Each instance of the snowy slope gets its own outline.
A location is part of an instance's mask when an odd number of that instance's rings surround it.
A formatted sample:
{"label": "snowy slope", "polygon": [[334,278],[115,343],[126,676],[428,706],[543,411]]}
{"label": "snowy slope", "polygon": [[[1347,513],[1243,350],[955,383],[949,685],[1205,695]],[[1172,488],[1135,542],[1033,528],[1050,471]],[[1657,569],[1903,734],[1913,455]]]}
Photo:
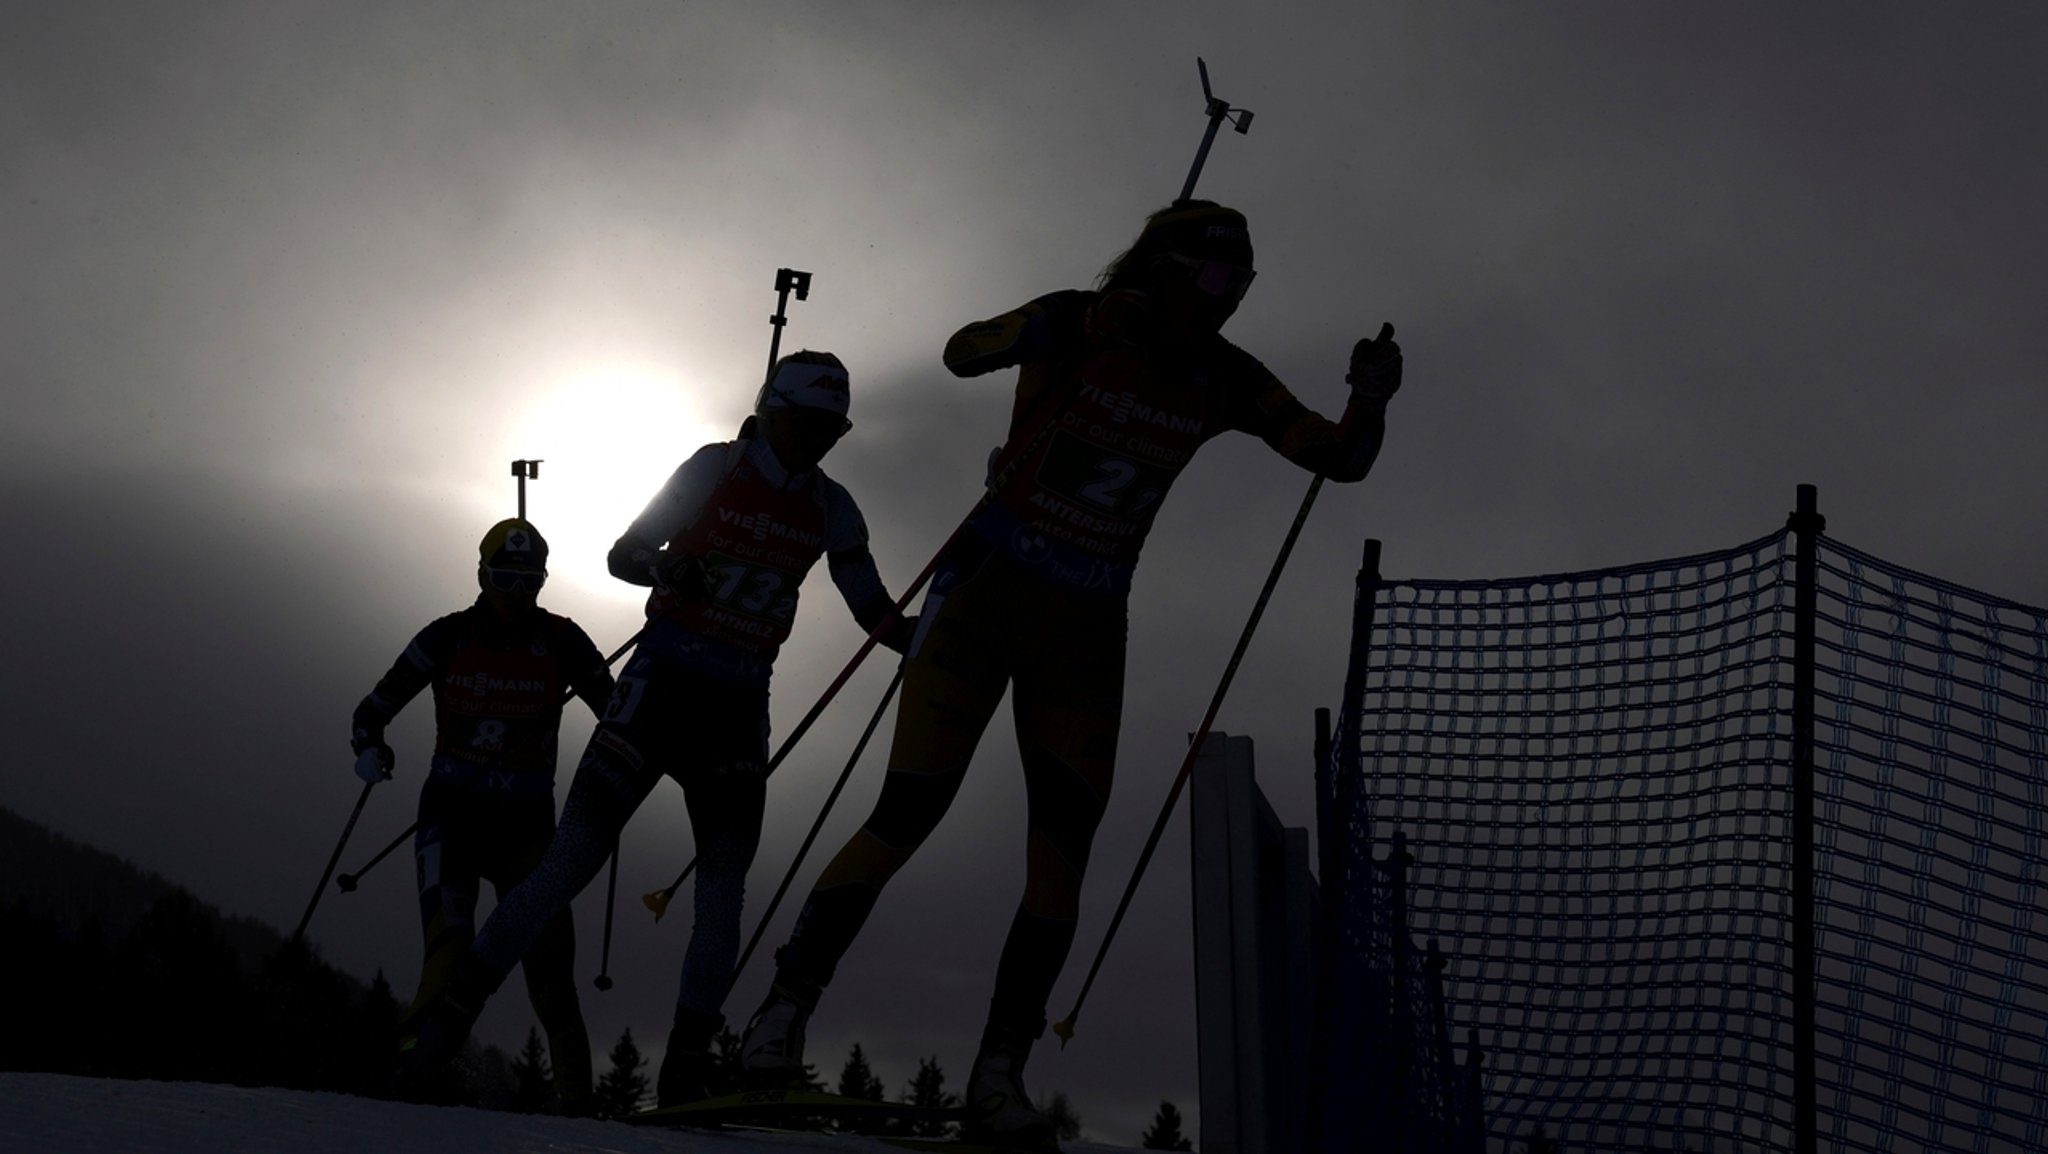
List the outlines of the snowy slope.
{"label": "snowy slope", "polygon": [[[334,1094],[189,1083],[124,1081],[45,1074],[0,1074],[0,1150],[10,1154],[474,1154],[780,1154],[785,1151],[826,1151],[841,1154],[899,1154],[899,1149],[875,1140],[848,1136],[711,1133],[631,1127],[621,1124],[403,1104]],[[1070,1154],[1107,1154],[1124,1148],[1072,1142],[1063,1148]]]}

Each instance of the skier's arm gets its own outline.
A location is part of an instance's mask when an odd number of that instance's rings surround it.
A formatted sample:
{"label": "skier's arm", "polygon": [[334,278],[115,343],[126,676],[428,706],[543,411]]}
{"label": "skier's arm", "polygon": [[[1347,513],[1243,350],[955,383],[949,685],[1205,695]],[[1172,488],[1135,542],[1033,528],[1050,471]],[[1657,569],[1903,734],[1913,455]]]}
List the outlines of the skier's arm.
{"label": "skier's arm", "polygon": [[945,367],[957,377],[970,377],[1026,363],[1051,359],[1070,335],[1088,294],[1067,291],[1045,295],[995,318],[970,324],[957,331],[948,341],[943,354]]}
{"label": "skier's arm", "polygon": [[357,706],[352,719],[352,751],[359,755],[366,749],[385,746],[384,730],[408,702],[429,686],[445,667],[452,653],[461,614],[435,620],[419,632],[369,694]]}
{"label": "skier's arm", "polygon": [[897,612],[894,599],[884,584],[871,551],[864,519],[845,490],[828,480],[828,572],[857,623],[870,635],[885,624],[889,625],[878,641],[900,654],[907,650],[912,624]]}
{"label": "skier's arm", "polygon": [[607,556],[608,570],[616,579],[647,588],[657,584],[656,566],[660,563],[665,543],[692,524],[722,479],[728,446],[715,444],[705,446],[678,467],[654,498],[614,544]]}
{"label": "skier's arm", "polygon": [[1261,437],[1271,447],[1299,466],[1338,482],[1355,482],[1367,476],[1383,444],[1387,403],[1400,383],[1401,356],[1388,325],[1377,340],[1361,340],[1352,355],[1350,403],[1336,423],[1308,409],[1273,375],[1250,356],[1230,346],[1240,374],[1243,409],[1232,423]]}
{"label": "skier's arm", "polygon": [[563,629],[558,644],[562,647],[561,664],[564,680],[575,697],[583,701],[593,714],[601,718],[614,686],[614,680],[602,654],[587,634],[571,620],[563,618]]}

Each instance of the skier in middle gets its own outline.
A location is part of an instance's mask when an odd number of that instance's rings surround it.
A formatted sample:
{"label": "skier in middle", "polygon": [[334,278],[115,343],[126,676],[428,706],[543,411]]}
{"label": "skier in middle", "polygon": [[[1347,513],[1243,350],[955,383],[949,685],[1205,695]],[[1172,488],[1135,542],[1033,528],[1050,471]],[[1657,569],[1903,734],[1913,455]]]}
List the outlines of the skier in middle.
{"label": "skier in middle", "polygon": [[665,1107],[705,1096],[713,1067],[712,1048],[739,948],[744,885],[762,830],[769,729],[768,688],[773,662],[794,621],[799,585],[820,556],[857,622],[900,653],[909,641],[910,623],[898,614],[871,555],[865,523],[849,493],[817,466],[849,428],[849,377],[843,364],[829,353],[799,351],[778,360],[737,440],[705,446],[683,463],[614,545],[607,559],[613,577],[652,589],[646,609],[649,622],[581,759],[548,854],[527,881],[503,898],[450,978],[439,1004],[404,1048],[403,1067],[415,1076],[446,1062],[459,1048],[487,999],[534,941],[541,927],[595,878],[629,818],[664,774],[683,786],[697,852],[693,923],[669,1043],[657,1080],[658,1102]]}
{"label": "skier in middle", "polygon": [[1008,479],[975,513],[931,582],[907,662],[886,782],[870,816],[822,872],[779,959],[775,981],[742,1042],[742,1064],[757,1082],[798,1077],[807,1020],[886,884],[944,817],[1005,688],[1010,686],[1028,799],[1027,883],[1000,958],[986,1024],[968,1082],[969,1136],[1007,1143],[1050,1144],[1054,1126],[1031,1103],[1020,1078],[1032,1044],[1044,1032],[1046,1003],[1074,939],[1083,873],[1110,790],[1122,703],[1128,592],[1141,545],[1171,483],[1205,441],[1227,430],[1249,431],[1300,467],[1342,483],[1363,479],[1379,453],[1387,401],[1399,387],[1402,361],[1389,325],[1351,352],[1349,406],[1336,424],[1308,410],[1263,365],[1219,335],[1253,278],[1251,242],[1243,215],[1209,201],[1187,200],[1152,214],[1133,246],[1105,270],[1098,291],[1060,291],[955,333],[943,353],[948,370],[963,378],[1014,366],[1020,368],[1008,439],[991,460],[991,477]]}

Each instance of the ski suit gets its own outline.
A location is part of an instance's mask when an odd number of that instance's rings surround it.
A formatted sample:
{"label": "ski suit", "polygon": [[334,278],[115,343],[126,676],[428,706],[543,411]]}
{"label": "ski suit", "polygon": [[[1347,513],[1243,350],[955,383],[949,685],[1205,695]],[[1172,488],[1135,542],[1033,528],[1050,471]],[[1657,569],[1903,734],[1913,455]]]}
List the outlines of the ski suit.
{"label": "ski suit", "polygon": [[991,461],[991,475],[1008,480],[975,515],[933,579],[907,661],[885,785],[870,816],[823,871],[779,960],[778,984],[797,993],[825,986],[886,884],[934,829],[956,795],[976,746],[1006,688],[1010,688],[1028,803],[1027,882],[999,962],[989,1029],[1027,1038],[1041,1036],[1046,1002],[1074,938],[1082,877],[1111,788],[1122,705],[1128,590],[1143,541],[1172,482],[1204,442],[1228,430],[1251,432],[1297,465],[1342,482],[1362,478],[1379,451],[1384,407],[1358,402],[1336,424],[1308,410],[1259,362],[1218,335],[1175,346],[1149,338],[1142,293],[1059,292],[958,332],[944,350],[947,368],[962,377],[1020,367],[1008,439]]}
{"label": "ski suit", "polygon": [[[476,908],[482,881],[490,881],[501,898],[527,876],[539,861],[555,830],[553,789],[559,727],[565,690],[570,689],[597,713],[609,697],[613,682],[601,654],[574,621],[536,608],[527,620],[507,625],[480,599],[470,608],[438,619],[423,628],[355,712],[354,728],[381,739],[382,731],[413,696],[432,687],[437,738],[429,772],[420,794],[414,847],[420,914],[425,941],[421,979],[407,1019],[434,1001],[474,937]],[[574,932],[565,909],[546,926],[524,958],[529,998],[549,1040],[558,1094],[570,1106],[591,1096],[591,1056],[573,977]]]}
{"label": "ski suit", "polygon": [[657,548],[699,557],[710,579],[709,597],[689,600],[659,586],[647,601],[648,630],[623,671],[575,774],[554,844],[530,880],[505,898],[479,934],[473,951],[479,963],[499,976],[507,973],[542,926],[593,879],[631,815],[664,775],[683,786],[696,847],[695,921],[681,972],[678,1008],[708,1019],[720,1010],[738,953],[745,878],[758,846],[763,817],[771,666],[794,621],[799,585],[821,556],[856,618],[870,628],[893,609],[869,550],[865,525],[849,493],[818,470],[791,476],[763,439],[707,445],[679,468],[613,550],[613,572],[628,580],[642,575]]}

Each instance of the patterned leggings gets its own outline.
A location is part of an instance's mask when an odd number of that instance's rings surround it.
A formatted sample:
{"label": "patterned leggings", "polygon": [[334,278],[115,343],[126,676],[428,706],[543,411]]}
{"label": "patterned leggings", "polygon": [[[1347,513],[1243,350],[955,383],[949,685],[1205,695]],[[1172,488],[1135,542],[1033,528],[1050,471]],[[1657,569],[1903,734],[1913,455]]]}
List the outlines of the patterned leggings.
{"label": "patterned leggings", "polygon": [[552,845],[528,879],[506,895],[477,936],[473,954],[496,974],[505,975],[532,946],[545,925],[593,880],[617,844],[621,829],[664,774],[683,785],[697,851],[694,898],[695,920],[682,968],[678,1006],[703,1016],[719,1013],[739,950],[745,879],[758,847],[765,801],[767,689],[736,686],[683,671],[642,649],[626,664],[612,699],[578,766]]}

